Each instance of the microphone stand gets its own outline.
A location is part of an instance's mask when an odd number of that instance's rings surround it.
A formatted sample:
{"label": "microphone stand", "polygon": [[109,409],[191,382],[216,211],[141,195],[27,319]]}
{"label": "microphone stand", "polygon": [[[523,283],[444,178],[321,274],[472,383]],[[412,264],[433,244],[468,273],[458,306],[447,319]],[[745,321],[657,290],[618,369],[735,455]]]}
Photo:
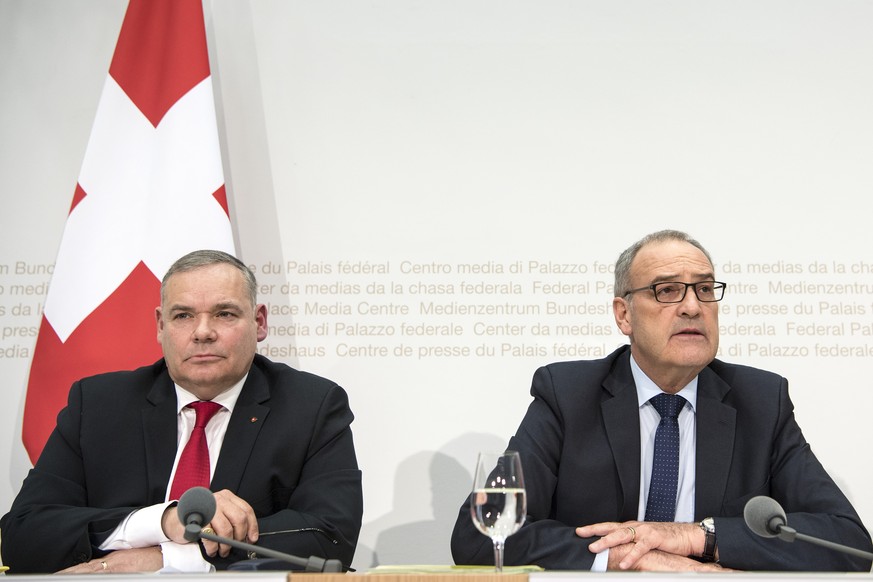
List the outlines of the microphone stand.
{"label": "microphone stand", "polygon": [[796,539],[852,555],[869,560],[873,561],[873,553],[868,552],[833,542],[811,536],[798,532],[789,526],[781,524],[777,526],[778,532],[777,537],[787,542],[792,542]]}
{"label": "microphone stand", "polygon": [[225,544],[235,548],[284,561],[304,568],[306,572],[322,572],[339,573],[343,572],[343,565],[339,560],[333,559],[326,560],[316,556],[311,556],[307,559],[302,558],[267,548],[254,545],[209,533],[203,532],[201,526],[195,523],[189,523],[185,528],[184,538],[193,541],[200,538],[221,544]]}

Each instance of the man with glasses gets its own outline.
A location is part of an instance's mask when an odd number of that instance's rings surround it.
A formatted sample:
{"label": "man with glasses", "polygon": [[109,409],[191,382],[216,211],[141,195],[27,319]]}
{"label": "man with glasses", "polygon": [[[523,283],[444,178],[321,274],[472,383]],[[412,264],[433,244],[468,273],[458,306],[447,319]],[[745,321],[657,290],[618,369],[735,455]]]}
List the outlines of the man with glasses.
{"label": "man with glasses", "polygon": [[[630,342],[602,360],[553,363],[535,372],[531,392],[534,399],[508,449],[520,452],[528,497],[527,522],[505,544],[505,564],[536,564],[548,569],[595,570],[782,570],[869,571],[872,563],[813,545],[760,538],[746,527],[742,514],[747,500],[758,495],[770,496],[782,505],[793,528],[870,552],[871,540],[857,513],[814,456],[794,418],[786,379],[773,373],[715,360],[719,342],[718,307],[727,285],[717,280],[709,253],[686,233],[668,230],[648,235],[623,252],[616,263],[613,308],[616,324]],[[462,508],[452,536],[452,552],[457,564],[492,564],[491,541],[474,530],[466,503]]]}

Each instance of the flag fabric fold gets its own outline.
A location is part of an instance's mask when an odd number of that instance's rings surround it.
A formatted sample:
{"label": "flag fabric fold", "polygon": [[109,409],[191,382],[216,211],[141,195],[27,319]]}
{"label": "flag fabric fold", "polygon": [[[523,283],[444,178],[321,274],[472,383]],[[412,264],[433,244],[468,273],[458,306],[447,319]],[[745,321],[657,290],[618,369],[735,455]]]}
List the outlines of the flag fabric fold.
{"label": "flag fabric fold", "polygon": [[140,366],[160,358],[154,311],[159,302],[160,279],[174,260],[192,250],[211,248],[235,254],[222,167],[201,0],[130,0],[102,93],[55,264],[32,361],[24,410],[22,442],[34,464],[45,444],[73,381],[91,374]]}

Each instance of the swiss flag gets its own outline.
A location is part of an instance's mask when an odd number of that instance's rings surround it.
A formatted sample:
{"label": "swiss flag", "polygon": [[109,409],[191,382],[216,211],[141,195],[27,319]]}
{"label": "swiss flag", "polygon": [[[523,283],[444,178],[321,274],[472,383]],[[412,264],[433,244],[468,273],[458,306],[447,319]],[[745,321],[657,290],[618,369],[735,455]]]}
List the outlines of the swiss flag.
{"label": "swiss flag", "polygon": [[23,419],[23,443],[33,463],[40,455],[72,383],[81,377],[111,370],[129,369],[152,362],[161,356],[153,312],[159,301],[160,280],[173,261],[192,250],[211,248],[235,254],[223,176],[201,0],[130,0],[104,87],[58,253],[31,366]]}

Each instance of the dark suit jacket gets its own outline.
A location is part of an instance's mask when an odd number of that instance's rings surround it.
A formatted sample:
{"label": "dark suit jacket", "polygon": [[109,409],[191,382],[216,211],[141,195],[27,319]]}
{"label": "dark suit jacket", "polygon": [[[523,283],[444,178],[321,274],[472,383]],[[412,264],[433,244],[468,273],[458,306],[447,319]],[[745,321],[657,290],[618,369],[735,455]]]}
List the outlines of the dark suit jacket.
{"label": "dark suit jacket", "polygon": [[[698,375],[695,518],[714,517],[721,564],[743,570],[870,570],[871,563],[799,541],[792,544],[776,539],[761,538],[747,530],[743,517],[745,502],[756,494],[776,498],[787,512],[788,524],[799,531],[871,552],[870,537],[854,509],[815,457],[794,418],[786,380],[776,374],[715,360]],[[626,345],[602,360],[556,363],[537,370],[531,390],[534,399],[508,449],[520,451],[528,496],[528,518],[522,529],[507,540],[504,556],[507,564],[537,564],[549,569],[590,569],[594,556],[586,548],[594,540],[577,538],[574,527],[598,522],[636,520],[640,493],[640,436],[637,394],[629,363],[629,349]],[[472,527],[468,502],[462,508],[452,535],[452,554],[458,564],[493,564],[491,541]]]}
{"label": "dark suit jacket", "polygon": [[[134,371],[104,374],[77,381],[71,389],[67,406],[59,414],[56,427],[8,513],[0,521],[3,563],[14,573],[53,572],[101,554],[96,548],[132,510],[163,502],[177,447],[177,408],[174,385],[162,360]],[[257,544],[307,558],[311,555],[339,559],[348,567],[352,559],[362,520],[362,490],[350,426],[353,419],[345,391],[332,382],[256,355],[231,417],[211,485],[213,491],[228,489],[252,505],[262,534]],[[220,569],[247,556],[235,550],[227,559],[209,559]]]}

